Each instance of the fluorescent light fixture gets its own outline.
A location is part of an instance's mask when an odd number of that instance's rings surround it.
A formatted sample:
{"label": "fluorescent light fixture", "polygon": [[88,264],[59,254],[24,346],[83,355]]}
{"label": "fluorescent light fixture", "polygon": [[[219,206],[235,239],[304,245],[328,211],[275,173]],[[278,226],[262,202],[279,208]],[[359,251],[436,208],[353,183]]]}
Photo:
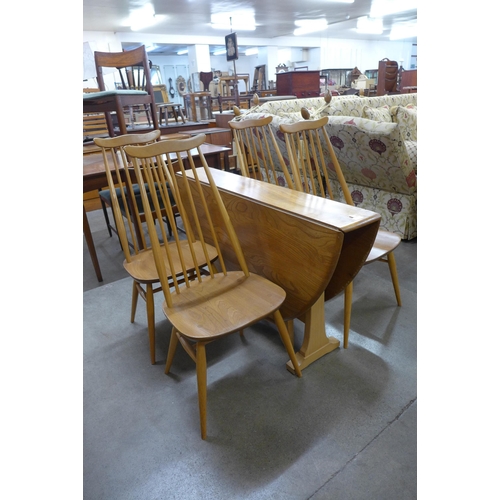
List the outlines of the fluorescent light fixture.
{"label": "fluorescent light fixture", "polygon": [[226,54],[226,49],[217,49],[219,50],[215,50],[213,53],[214,56]]}
{"label": "fluorescent light fixture", "polygon": [[217,13],[211,15],[211,24],[212,28],[227,31],[253,31],[256,29],[254,12],[253,10],[248,10],[244,11]]}
{"label": "fluorescent light fixture", "polygon": [[413,38],[417,37],[417,25],[416,21],[411,23],[403,23],[393,26],[390,35],[390,40],[396,40],[408,38]]}
{"label": "fluorescent light fixture", "polygon": [[183,50],[179,50],[177,53],[177,55],[184,55],[188,53],[188,50],[186,49],[181,49]]}
{"label": "fluorescent light fixture", "polygon": [[377,18],[382,17],[401,12],[404,12],[417,9],[417,0],[373,0],[370,13],[370,17]]}
{"label": "fluorescent light fixture", "polygon": [[323,30],[327,28],[328,24],[325,18],[310,20],[301,20],[295,21],[295,25],[299,27],[293,31],[294,36],[297,36],[309,33]]}
{"label": "fluorescent light fixture", "polygon": [[383,33],[383,19],[372,19],[367,16],[363,16],[357,20],[357,32],[365,34],[374,34],[378,35]]}
{"label": "fluorescent light fixture", "polygon": [[155,13],[154,8],[152,4],[149,3],[140,8],[132,10],[128,19],[124,24],[126,26],[130,26],[132,31],[137,31],[155,25],[166,17],[162,15],[157,16]]}
{"label": "fluorescent light fixture", "polygon": [[349,4],[354,3],[354,0],[331,0],[333,4],[334,3],[344,3]]}
{"label": "fluorescent light fixture", "polygon": [[254,48],[250,48],[246,49],[245,54],[247,56],[254,55],[258,54],[258,48],[256,47],[252,47]]}

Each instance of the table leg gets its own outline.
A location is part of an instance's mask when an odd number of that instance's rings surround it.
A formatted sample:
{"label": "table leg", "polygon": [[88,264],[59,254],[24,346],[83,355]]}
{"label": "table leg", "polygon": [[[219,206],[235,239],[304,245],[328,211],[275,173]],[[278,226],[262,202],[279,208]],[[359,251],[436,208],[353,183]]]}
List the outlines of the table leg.
{"label": "table leg", "polygon": [[85,206],[83,208],[83,225],[84,233],[88,248],[94,268],[98,281],[102,282],[103,280],[98,260],[92,235],[88,221]]}
{"label": "table leg", "polygon": [[[306,312],[303,318],[299,318],[305,323],[304,337],[302,345],[300,349],[296,354],[297,360],[301,370],[324,355],[338,348],[340,344],[339,340],[333,337],[326,337],[324,309],[324,292],[313,306]],[[290,372],[295,373],[292,363],[288,361],[286,366]]]}

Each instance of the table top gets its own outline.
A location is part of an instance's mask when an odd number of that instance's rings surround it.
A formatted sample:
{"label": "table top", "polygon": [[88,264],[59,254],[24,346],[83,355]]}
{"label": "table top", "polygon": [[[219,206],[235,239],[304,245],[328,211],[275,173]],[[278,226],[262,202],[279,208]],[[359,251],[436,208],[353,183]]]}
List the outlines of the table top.
{"label": "table top", "polygon": [[[313,220],[324,225],[335,227],[345,233],[355,230],[361,226],[371,224],[376,221],[380,220],[380,215],[374,212],[335,201],[285,188],[261,181],[229,173],[211,169],[214,180],[219,188],[228,191],[238,193],[238,195],[249,200],[267,204],[305,219]],[[205,173],[198,169],[201,180],[206,178]]]}
{"label": "table top", "polygon": [[[371,248],[379,227],[380,215],[373,212],[302,192],[296,192],[287,188],[211,168],[210,170],[240,240],[250,271],[264,276],[286,289],[287,297],[281,309],[284,317],[288,319],[298,317],[310,308],[322,293],[327,300],[341,293],[362,267]],[[199,167],[197,171],[201,182],[206,185],[206,173]],[[228,253],[228,262],[236,261],[229,248],[222,249]],[[189,177],[194,175],[190,172],[186,172]]]}
{"label": "table top", "polygon": [[238,79],[239,80],[249,80],[249,75],[236,75],[236,79],[234,75],[232,76],[222,76],[218,77],[220,81],[221,80],[226,81]]}
{"label": "table top", "polygon": [[[89,154],[83,155],[83,175],[84,179],[105,174],[105,168],[101,152],[100,151],[96,154]],[[200,147],[201,152],[206,156],[208,156],[223,153],[227,151],[231,151],[231,148],[208,143],[203,143]],[[197,156],[197,151],[193,149],[193,156]]]}

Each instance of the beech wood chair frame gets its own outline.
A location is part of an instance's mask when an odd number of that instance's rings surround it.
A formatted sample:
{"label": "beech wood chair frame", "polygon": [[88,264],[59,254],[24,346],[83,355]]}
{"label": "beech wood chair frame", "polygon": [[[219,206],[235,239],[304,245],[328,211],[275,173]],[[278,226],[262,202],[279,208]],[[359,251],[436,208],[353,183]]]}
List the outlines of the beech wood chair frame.
{"label": "beech wood chair frame", "polygon": [[[293,189],[309,193],[326,198],[334,199],[330,179],[332,166],[347,204],[354,206],[353,200],[341,168],[330,141],[325,127],[328,122],[328,117],[324,117],[314,120],[306,120],[290,124],[280,124],[280,131],[284,134],[293,182],[288,185]],[[396,234],[379,229],[371,251],[366,260],[365,265],[378,260],[388,263],[397,303],[401,307],[401,298],[395,257],[393,251],[401,243],[401,237]],[[348,343],[352,308],[353,280],[347,286],[344,293],[344,348],[348,348]],[[303,117],[307,117],[309,113],[305,109],[301,112]],[[326,159],[330,160],[327,167]]]}
{"label": "beech wood chair frame", "polygon": [[[240,243],[220,194],[214,182],[200,146],[205,140],[205,134],[200,134],[192,138],[164,141],[146,146],[126,146],[125,151],[131,157],[143,200],[147,197],[146,186],[156,183],[160,186],[170,185],[184,225],[187,244],[190,248],[197,244],[205,248],[209,239],[218,251],[217,269],[209,265],[208,272],[204,274],[194,258],[195,265],[192,271],[183,266],[183,286],[178,280],[178,276],[172,274],[172,283],[168,282],[167,264],[173,260],[171,245],[161,246],[159,237],[166,238],[163,226],[158,234],[155,229],[153,213],[159,207],[155,191],[152,191],[153,205],[145,204],[146,219],[158,273],[164,295],[163,312],[172,325],[172,329],[165,371],[169,373],[179,342],[196,364],[201,435],[204,440],[207,434],[207,370],[206,345],[224,336],[237,332],[259,321],[268,318],[274,322],[293,365],[295,374],[300,377],[301,373],[289,335],[279,309],[287,295],[281,287],[262,277],[249,271]],[[219,229],[213,223],[214,207],[223,222],[226,237],[223,244],[231,246],[237,257],[239,270],[228,270],[221,248]],[[192,153],[196,149],[210,187],[208,196],[200,183]],[[174,226],[174,242],[178,245],[181,240]],[[167,215],[173,220],[173,212]],[[208,231],[201,229],[207,225]],[[184,162],[181,153],[186,155]]]}
{"label": "beech wood chair frame", "polygon": [[[126,193],[134,193],[130,166],[124,148],[128,145],[144,145],[156,142],[160,135],[160,131],[156,130],[143,134],[128,134],[112,138],[100,139],[95,139],[96,144],[101,148],[109,187],[112,209],[121,246],[125,256],[124,267],[133,280],[131,315],[131,322],[134,324],[138,298],[139,294],[145,301],[146,305],[149,345],[151,364],[156,364],[154,294],[161,291],[160,280],[156,269],[153,252],[142,223],[145,215],[139,211],[137,196],[126,196]],[[160,198],[159,207],[168,206],[174,215],[174,225],[177,215],[176,208],[171,206],[168,188],[159,194]],[[217,259],[217,252],[212,246],[207,249],[207,261],[200,254],[198,258],[201,266]],[[153,220],[158,219],[157,213],[161,213],[160,221],[167,215],[165,209],[160,208],[152,213]],[[149,196],[146,203],[149,207],[151,195],[148,186],[145,187]],[[192,267],[192,260],[187,256],[188,268]],[[168,267],[169,274],[177,267]],[[167,227],[171,233],[170,222]],[[181,251],[185,251],[185,247],[181,247]],[[167,242],[166,235],[163,241]]]}

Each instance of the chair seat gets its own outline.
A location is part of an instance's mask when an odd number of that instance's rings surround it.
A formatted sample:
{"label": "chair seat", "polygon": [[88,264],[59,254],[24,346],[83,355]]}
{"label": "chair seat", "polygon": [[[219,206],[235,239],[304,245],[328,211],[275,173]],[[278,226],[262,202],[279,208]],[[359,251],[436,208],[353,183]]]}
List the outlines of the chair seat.
{"label": "chair seat", "polygon": [[[132,189],[137,202],[137,207],[140,214],[144,213],[144,208],[142,202],[140,194],[140,189],[137,184],[133,184]],[[108,206],[111,206],[111,193],[109,189],[105,190],[101,190],[99,193],[100,198],[103,199]],[[123,197],[121,190],[117,190],[116,192],[121,211],[125,216]],[[169,187],[168,189],[169,197],[172,204],[174,204],[174,198]],[[161,209],[165,208],[162,203],[161,198],[159,195],[159,191],[157,189],[157,193],[159,200]],[[149,199],[152,206],[152,199],[149,193],[149,188],[146,183],[146,189],[149,195]],[[127,195],[127,187],[124,188],[125,198]]]}
{"label": "chair seat", "polygon": [[83,101],[96,101],[106,97],[111,97],[127,95],[148,95],[148,92],[139,90],[106,90],[108,91],[103,91],[88,93],[83,93]]}
{"label": "chair seat", "polygon": [[[155,263],[152,249],[146,249],[130,257],[130,262],[124,261],[123,265],[125,269],[134,280],[144,284],[159,282],[159,277]],[[193,269],[194,267],[192,256],[190,252],[188,242],[184,240],[180,242],[181,252],[183,254],[187,269]],[[174,259],[173,266],[177,274],[183,271],[179,260],[175,241],[169,244]],[[197,262],[205,262],[205,257],[202,246],[200,242],[195,242],[193,246]],[[218,255],[216,250],[213,246],[208,246],[208,256],[210,262],[214,262]],[[170,271],[170,266],[167,260],[166,254],[164,254],[165,267]]]}
{"label": "chair seat", "polygon": [[286,293],[282,288],[262,277],[251,273],[247,278],[242,271],[234,271],[224,275],[223,273],[217,274],[212,278],[207,278],[202,281],[191,282],[189,289],[183,289],[181,294],[172,293],[173,308],[169,308],[165,301],[163,305],[163,311],[174,327],[186,337],[193,341],[208,339],[212,340],[245,328],[254,323],[267,317],[280,307],[286,297]]}
{"label": "chair seat", "polygon": [[365,262],[367,264],[380,259],[392,251],[400,244],[401,240],[400,235],[382,230],[379,230],[376,237],[375,241],[369,254]]}

